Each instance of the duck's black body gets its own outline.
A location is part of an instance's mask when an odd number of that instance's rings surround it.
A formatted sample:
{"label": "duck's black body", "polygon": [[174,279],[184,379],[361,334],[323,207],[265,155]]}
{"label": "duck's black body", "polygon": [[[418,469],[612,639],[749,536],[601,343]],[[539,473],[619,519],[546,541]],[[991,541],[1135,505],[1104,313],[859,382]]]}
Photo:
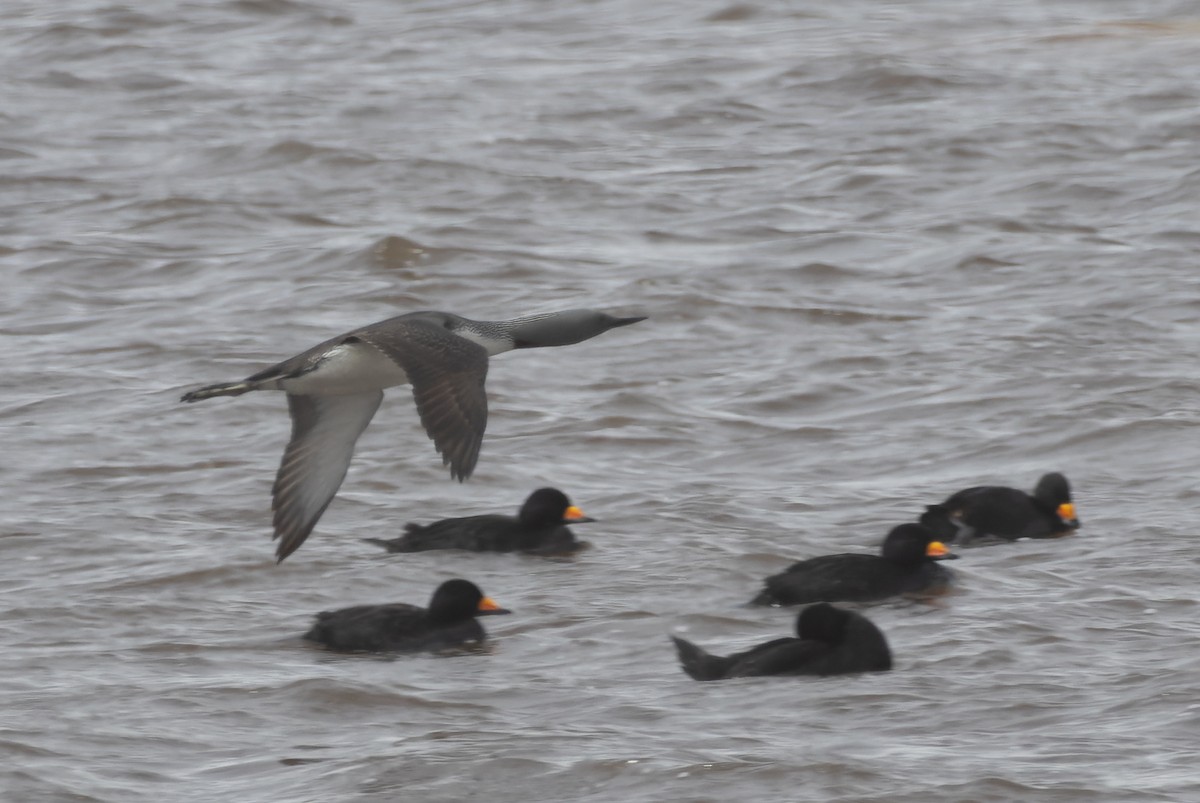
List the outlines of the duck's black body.
{"label": "duck's black body", "polygon": [[477,586],[465,580],[451,580],[444,583],[435,591],[428,608],[402,603],[355,606],[317,614],[316,621],[304,638],[321,644],[331,650],[346,652],[376,652],[437,650],[486,640],[486,632],[475,617],[482,615],[509,613],[484,596]]}
{"label": "duck's black body", "polygon": [[1061,473],[1048,473],[1040,479],[1032,495],[1018,489],[1000,486],[977,486],[958,491],[940,504],[928,506],[919,521],[934,531],[940,540],[962,544],[985,541],[1013,541],[1022,538],[1053,538],[1068,534],[1079,528],[1067,479]]}
{"label": "duck's black body", "polygon": [[521,551],[539,554],[563,554],[578,550],[582,546],[567,525],[594,521],[573,505],[565,494],[554,488],[543,488],[531,493],[516,516],[490,514],[446,519],[427,525],[411,523],[405,525],[405,534],[395,539],[363,539],[385,548],[390,552],[404,553],[444,549],[505,552]]}
{"label": "duck's black body", "polygon": [[953,581],[953,574],[935,561],[953,557],[928,528],[918,524],[905,524],[894,528],[885,539],[879,555],[848,553],[824,556],[798,562],[783,572],[766,578],[763,589],[750,603],[757,605],[791,605],[818,602],[850,601],[867,602],[902,595],[933,595],[946,592]]}
{"label": "duck's black body", "polygon": [[892,667],[891,653],[885,638],[875,625],[863,616],[822,603],[806,607],[798,616],[796,626],[797,637],[776,639],[746,651],[726,656],[713,655],[683,639],[672,636],[684,671],[695,680],[710,680],[769,675],[827,675],[888,670]]}

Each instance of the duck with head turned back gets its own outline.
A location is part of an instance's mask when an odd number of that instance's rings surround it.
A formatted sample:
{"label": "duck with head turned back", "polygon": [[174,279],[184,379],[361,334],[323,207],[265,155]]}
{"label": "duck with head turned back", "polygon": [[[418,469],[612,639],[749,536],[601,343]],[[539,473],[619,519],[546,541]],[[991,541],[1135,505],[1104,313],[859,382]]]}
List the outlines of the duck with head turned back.
{"label": "duck with head turned back", "polygon": [[981,486],[964,489],[952,495],[939,505],[929,505],[919,521],[934,531],[941,540],[966,545],[977,542],[1013,541],[1022,538],[1054,538],[1073,533],[1080,525],[1071,496],[1070,486],[1064,474],[1053,472],[1041,477],[1032,495],[1014,488],[998,486]]}
{"label": "duck with head turned back", "polygon": [[847,553],[816,557],[796,563],[783,572],[766,578],[763,589],[750,603],[756,605],[791,605],[815,602],[853,601],[864,602],[881,600],[896,596],[931,596],[947,592],[953,581],[953,574],[936,561],[955,558],[929,529],[919,524],[904,524],[893,528],[885,539],[878,555]]}
{"label": "duck with head turned back", "polygon": [[371,538],[363,540],[383,547],[389,551],[402,553],[444,549],[507,552],[518,551],[546,555],[560,555],[576,551],[582,546],[567,525],[596,521],[582,513],[561,490],[553,488],[541,488],[530,494],[515,517],[501,514],[489,514],[440,520],[427,525],[409,523],[405,525],[405,535],[390,540]]}
{"label": "duck with head turned back", "polygon": [[570,345],[640,321],[645,317],[617,317],[593,310],[580,309],[500,321],[476,321],[446,312],[424,311],[398,316],[345,333],[240,381],[207,386],[185,394],[181,401],[192,402],[220,396],[237,396],[251,391],[274,390],[286,392],[293,430],[273,486],[274,538],[279,540],[275,556],[281,562],[304,542],[337,492],[344,478],[357,440],[381,404],[384,388],[410,383],[420,420],[454,478],[465,481],[476,465],[488,415],[485,382],[490,357],[509,350]]}
{"label": "duck with head turned back", "polygon": [[475,617],[510,613],[485,596],[476,585],[467,580],[456,579],[443,582],[435,591],[427,608],[401,603],[355,606],[317,614],[315,623],[303,637],[334,651],[349,652],[404,652],[446,649],[484,641],[487,634]]}
{"label": "duck with head turned back", "polygon": [[683,670],[697,681],[771,675],[826,675],[889,670],[892,666],[891,654],[886,639],[874,624],[860,614],[840,609],[826,603],[818,603],[807,607],[798,614],[796,622],[796,637],[776,639],[746,651],[723,657],[710,654],[682,638],[673,638]]}

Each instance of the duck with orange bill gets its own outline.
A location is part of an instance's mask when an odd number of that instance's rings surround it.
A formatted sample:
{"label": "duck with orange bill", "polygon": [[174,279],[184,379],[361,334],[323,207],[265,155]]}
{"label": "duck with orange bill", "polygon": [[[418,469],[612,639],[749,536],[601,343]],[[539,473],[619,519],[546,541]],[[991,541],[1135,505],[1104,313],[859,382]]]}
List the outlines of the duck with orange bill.
{"label": "duck with orange bill", "polygon": [[893,528],[883,542],[879,554],[845,553],[817,557],[797,562],[783,572],[766,578],[761,592],[750,603],[754,605],[789,605],[838,601],[871,602],[899,596],[930,597],[945,593],[953,586],[954,574],[939,561],[957,558],[926,526],[909,522]]}
{"label": "duck with orange bill", "polygon": [[1054,472],[1042,475],[1032,495],[1014,488],[998,486],[981,486],[968,488],[957,492],[938,505],[929,505],[919,521],[933,530],[939,539],[962,545],[1017,540],[1021,538],[1053,538],[1071,534],[1080,527],[1068,482],[1063,474]]}
{"label": "duck with orange bill", "polygon": [[488,514],[445,519],[426,525],[411,523],[405,524],[405,533],[397,538],[388,540],[374,538],[362,539],[393,552],[403,553],[447,549],[505,552],[517,551],[546,555],[569,554],[584,546],[585,542],[577,541],[568,525],[587,523],[596,520],[587,516],[561,491],[555,488],[540,488],[529,495],[516,515]]}
{"label": "duck with orange bill", "polygon": [[344,652],[408,652],[441,650],[482,643],[488,636],[476,617],[510,613],[484,594],[474,583],[461,579],[452,579],[441,584],[433,594],[428,608],[402,603],[362,605],[318,613],[313,627],[304,635],[304,639],[318,643],[330,650]]}

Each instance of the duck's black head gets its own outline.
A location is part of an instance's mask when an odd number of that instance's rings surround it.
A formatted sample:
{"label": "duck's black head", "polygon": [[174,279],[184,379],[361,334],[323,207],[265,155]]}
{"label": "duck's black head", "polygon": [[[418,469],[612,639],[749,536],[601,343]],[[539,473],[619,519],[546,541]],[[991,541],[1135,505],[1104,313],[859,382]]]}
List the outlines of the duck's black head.
{"label": "duck's black head", "polygon": [[824,602],[811,605],[802,610],[797,617],[796,626],[797,636],[802,639],[818,641],[830,644],[837,644],[844,640],[847,627],[851,617],[849,613]]}
{"label": "duck's black head", "polygon": [[1032,496],[1047,509],[1053,511],[1058,517],[1064,527],[1068,529],[1076,529],[1081,525],[1077,519],[1068,481],[1063,474],[1055,472],[1045,474],[1041,477]]}
{"label": "duck's black head", "polygon": [[519,521],[528,528],[537,529],[554,526],[590,522],[595,520],[584,515],[580,509],[572,504],[568,497],[561,491],[555,488],[542,488],[535,491],[527,498],[518,514]]}
{"label": "duck's black head", "polygon": [[903,566],[916,566],[929,559],[936,560],[956,558],[928,527],[917,523],[909,523],[900,525],[892,529],[884,540],[881,550],[882,558]]}
{"label": "duck's black head", "polygon": [[454,579],[443,582],[433,593],[428,609],[428,618],[435,623],[449,623],[462,621],[478,616],[510,613],[484,594],[474,583],[463,579]]}

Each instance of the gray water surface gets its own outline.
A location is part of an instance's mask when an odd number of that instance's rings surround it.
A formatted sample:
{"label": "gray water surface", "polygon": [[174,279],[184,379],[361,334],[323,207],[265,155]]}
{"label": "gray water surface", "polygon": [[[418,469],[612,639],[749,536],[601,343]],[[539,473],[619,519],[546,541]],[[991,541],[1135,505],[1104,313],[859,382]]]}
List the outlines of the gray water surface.
{"label": "gray water surface", "polygon": [[[1198,799],[1197,403],[1200,338],[1200,19],[1193,4],[1166,0],[947,2],[386,2],[9,2],[0,20],[0,321],[1,553],[0,798],[15,801],[868,801],[1185,801]],[[583,305],[651,318],[574,347],[502,354],[490,366],[491,420],[475,477],[453,484],[419,425],[407,389],[393,389],[361,441],[343,489],[306,545],[280,567],[272,563],[269,490],[289,429],[283,396],[265,393],[182,406],[182,391],[243,376],[355,326],[420,308],[490,319]],[[1070,476],[1083,529],[1073,538],[973,549],[956,562],[961,591],[936,605],[886,604],[864,609],[891,640],[896,671],[871,676],[694,683],[678,669],[669,633],[727,652],[790,632],[794,611],[744,607],[763,577],[809,555],[874,549],[887,530],[961,487],[989,482],[1029,487],[1048,469]],[[327,655],[296,640],[317,610],[368,602],[423,602],[443,578],[470,577],[515,615],[484,620],[495,639],[483,654],[389,658]],[[570,561],[446,552],[391,557],[357,539],[396,536],[405,522],[515,509],[532,488],[559,485],[597,522],[577,531],[595,546]]]}

